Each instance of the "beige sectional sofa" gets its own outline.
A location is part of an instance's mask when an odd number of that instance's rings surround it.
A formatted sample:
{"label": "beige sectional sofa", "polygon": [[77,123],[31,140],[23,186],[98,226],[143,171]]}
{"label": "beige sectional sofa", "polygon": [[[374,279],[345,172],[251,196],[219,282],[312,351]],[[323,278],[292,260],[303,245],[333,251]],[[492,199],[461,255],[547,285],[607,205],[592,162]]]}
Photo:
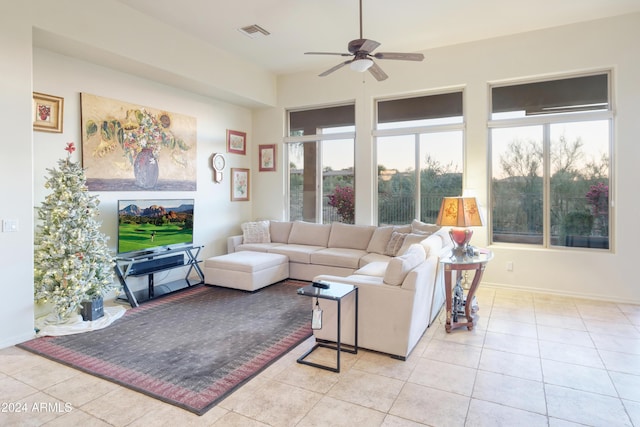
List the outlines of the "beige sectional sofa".
{"label": "beige sectional sofa", "polygon": [[[363,226],[338,223],[324,224],[301,222],[261,221],[243,224],[243,235],[228,237],[228,253],[247,251],[285,255],[289,260],[289,278],[310,281],[342,282],[355,285],[359,288],[358,321],[358,343],[360,347],[389,354],[402,360],[408,356],[426,329],[434,320],[444,303],[444,281],[439,262],[441,256],[448,256],[452,246],[447,230],[413,220],[412,224],[404,226]],[[313,331],[317,339],[336,341],[336,303],[322,299],[323,317],[323,329]],[[342,304],[342,341],[348,344],[354,342],[353,304],[346,302]],[[203,269],[206,283],[213,283],[208,278],[217,273],[213,270],[209,270],[206,261]]]}

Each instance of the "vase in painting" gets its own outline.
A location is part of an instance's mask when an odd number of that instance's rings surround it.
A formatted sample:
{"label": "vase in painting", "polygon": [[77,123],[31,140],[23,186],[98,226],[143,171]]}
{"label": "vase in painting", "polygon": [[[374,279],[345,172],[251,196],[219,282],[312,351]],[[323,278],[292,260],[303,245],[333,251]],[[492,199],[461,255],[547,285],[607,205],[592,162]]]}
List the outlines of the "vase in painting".
{"label": "vase in painting", "polygon": [[140,187],[146,189],[153,188],[157,182],[159,174],[159,168],[158,161],[151,149],[145,148],[140,151],[137,155],[134,162],[134,168],[135,184]]}

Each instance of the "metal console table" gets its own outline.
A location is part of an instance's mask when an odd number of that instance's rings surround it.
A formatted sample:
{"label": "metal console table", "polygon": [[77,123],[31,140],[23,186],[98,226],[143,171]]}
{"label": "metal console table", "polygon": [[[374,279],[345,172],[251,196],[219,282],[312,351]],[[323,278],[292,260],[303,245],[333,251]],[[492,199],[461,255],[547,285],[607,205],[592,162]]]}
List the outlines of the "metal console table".
{"label": "metal console table", "polygon": [[[115,256],[115,272],[122,286],[127,300],[132,307],[138,307],[140,303],[173,292],[204,283],[204,275],[199,265],[198,256],[203,246],[185,246],[154,252],[144,252],[133,254]],[[184,279],[177,280],[156,286],[163,289],[156,289],[154,274],[163,271],[181,267],[188,267]],[[135,277],[148,275],[148,285],[146,290],[133,292],[127,282],[127,277]],[[198,280],[188,278],[193,270],[198,274]]]}
{"label": "metal console table", "polygon": [[[300,295],[336,301],[337,305],[337,327],[336,344],[334,345],[321,342],[317,342],[314,346],[299,358],[297,360],[298,363],[304,364],[338,373],[340,372],[340,353],[345,352],[353,354],[357,354],[358,350],[358,288],[352,285],[330,282],[332,283],[323,282],[329,285],[329,288],[324,289],[309,285],[298,289],[297,293]],[[355,306],[355,326],[354,345],[349,348],[343,348],[344,344],[341,341],[341,300],[352,293],[354,293],[355,298],[354,302]],[[305,360],[305,358],[319,347],[328,348],[336,351],[336,367],[329,366]]]}

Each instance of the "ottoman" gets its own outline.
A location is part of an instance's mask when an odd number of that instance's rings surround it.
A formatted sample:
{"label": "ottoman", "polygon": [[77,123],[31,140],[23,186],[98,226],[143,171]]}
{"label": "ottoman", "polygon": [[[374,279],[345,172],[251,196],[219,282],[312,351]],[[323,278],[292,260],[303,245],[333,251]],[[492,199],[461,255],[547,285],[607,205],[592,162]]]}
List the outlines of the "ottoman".
{"label": "ottoman", "polygon": [[223,255],[205,259],[203,270],[205,278],[205,284],[250,291],[254,291],[289,277],[289,260],[286,255],[249,251],[241,251]]}

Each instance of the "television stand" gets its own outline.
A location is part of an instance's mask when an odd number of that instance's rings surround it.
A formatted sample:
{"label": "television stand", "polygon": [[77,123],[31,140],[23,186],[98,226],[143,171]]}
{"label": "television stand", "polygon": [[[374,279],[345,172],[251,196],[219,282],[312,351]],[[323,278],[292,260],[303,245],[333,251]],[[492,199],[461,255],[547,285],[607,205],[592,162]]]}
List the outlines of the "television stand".
{"label": "television stand", "polygon": [[[185,246],[154,252],[145,252],[119,255],[115,257],[115,272],[123,288],[126,299],[132,307],[138,307],[140,303],[174,292],[204,283],[204,275],[199,265],[198,256],[203,246]],[[153,274],[174,269],[181,267],[188,267],[185,278],[157,285]],[[148,285],[146,290],[132,291],[127,282],[127,278],[144,276],[148,276]],[[196,272],[199,280],[188,278],[192,271]]]}

